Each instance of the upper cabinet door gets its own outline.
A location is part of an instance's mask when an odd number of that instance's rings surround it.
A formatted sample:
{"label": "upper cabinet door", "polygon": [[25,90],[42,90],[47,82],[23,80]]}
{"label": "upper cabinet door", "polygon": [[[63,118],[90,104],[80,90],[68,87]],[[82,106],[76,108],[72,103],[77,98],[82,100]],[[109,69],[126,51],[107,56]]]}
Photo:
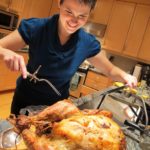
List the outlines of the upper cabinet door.
{"label": "upper cabinet door", "polygon": [[0,7],[5,10],[17,13],[21,13],[22,11],[26,0],[0,0]]}
{"label": "upper cabinet door", "polygon": [[116,52],[121,52],[123,49],[124,44],[126,39],[129,28],[135,9],[136,4],[132,3],[117,1],[114,4],[112,11],[112,13],[109,21],[104,40],[104,45],[102,46],[106,49],[112,50]]}
{"label": "upper cabinet door", "polygon": [[140,58],[140,59],[148,61],[150,64],[150,17],[149,19],[146,30],[144,36],[141,46],[140,50],[138,54],[138,58]]}
{"label": "upper cabinet door", "polygon": [[10,1],[11,0],[0,0],[0,7],[3,9],[8,9]]}
{"label": "upper cabinet door", "polygon": [[35,17],[39,18],[48,17],[49,15],[52,3],[52,0],[43,0],[45,1],[41,0],[26,0],[24,8],[22,15],[22,18],[28,18]]}
{"label": "upper cabinet door", "polygon": [[97,0],[96,6],[95,7],[90,16],[89,21],[95,22],[96,23],[107,24],[108,22],[108,21],[110,14],[113,4],[113,1],[115,0]]}
{"label": "upper cabinet door", "polygon": [[29,17],[39,17],[37,18],[48,17],[49,16],[50,8],[51,10],[52,0],[44,0],[44,3],[43,0],[37,0],[39,1],[35,0],[32,0],[32,8],[31,6]]}
{"label": "upper cabinet door", "polygon": [[127,38],[124,48],[124,52],[123,53],[129,56],[133,56],[133,57],[137,56],[137,54],[139,50],[140,46],[142,42],[146,27],[147,27],[147,25],[150,15],[150,6],[142,5],[137,5],[135,12],[130,28]]}
{"label": "upper cabinet door", "polygon": [[55,15],[53,14],[59,13],[58,2],[58,0],[53,0],[52,3],[52,4],[50,12],[50,16]]}
{"label": "upper cabinet door", "polygon": [[11,12],[12,11],[14,12],[21,13],[23,11],[25,3],[26,0],[11,0],[9,8]]}

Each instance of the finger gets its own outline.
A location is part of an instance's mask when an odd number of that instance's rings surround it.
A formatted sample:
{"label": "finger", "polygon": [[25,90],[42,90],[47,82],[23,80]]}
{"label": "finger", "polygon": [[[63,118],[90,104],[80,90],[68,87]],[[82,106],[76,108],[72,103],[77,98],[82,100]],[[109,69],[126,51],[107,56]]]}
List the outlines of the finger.
{"label": "finger", "polygon": [[8,57],[10,58],[5,58],[4,60],[7,67],[12,70],[11,65],[12,67],[12,61],[11,63],[12,59],[13,58]]}
{"label": "finger", "polygon": [[22,73],[22,75],[24,79],[27,78],[27,71],[24,59],[21,55],[20,58],[20,69]]}
{"label": "finger", "polygon": [[18,57],[14,57],[14,64],[13,68],[14,66],[14,71],[19,71],[19,64]]}
{"label": "finger", "polygon": [[133,76],[131,81],[132,83],[132,87],[136,87],[137,85],[137,78]]}
{"label": "finger", "polygon": [[8,60],[5,61],[6,66],[10,69],[10,61]]}
{"label": "finger", "polygon": [[129,81],[126,85],[130,88],[132,88],[132,85]]}
{"label": "finger", "polygon": [[11,57],[9,61],[9,67],[13,72],[14,70],[14,61],[12,57]]}

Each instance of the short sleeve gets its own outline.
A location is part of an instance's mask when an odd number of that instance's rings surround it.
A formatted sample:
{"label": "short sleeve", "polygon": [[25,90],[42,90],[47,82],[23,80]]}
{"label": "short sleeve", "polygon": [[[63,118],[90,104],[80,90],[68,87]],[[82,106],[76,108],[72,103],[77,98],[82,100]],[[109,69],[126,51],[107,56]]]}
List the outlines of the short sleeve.
{"label": "short sleeve", "polygon": [[23,19],[20,24],[18,30],[20,34],[25,42],[25,43],[29,45],[33,40],[33,39],[36,35],[36,31],[40,32],[39,31],[40,29],[43,24],[43,22],[38,18],[32,18],[28,19]]}
{"label": "short sleeve", "polygon": [[87,58],[88,58],[92,57],[96,55],[100,52],[101,48],[100,42],[94,37],[90,43],[89,48],[89,52]]}

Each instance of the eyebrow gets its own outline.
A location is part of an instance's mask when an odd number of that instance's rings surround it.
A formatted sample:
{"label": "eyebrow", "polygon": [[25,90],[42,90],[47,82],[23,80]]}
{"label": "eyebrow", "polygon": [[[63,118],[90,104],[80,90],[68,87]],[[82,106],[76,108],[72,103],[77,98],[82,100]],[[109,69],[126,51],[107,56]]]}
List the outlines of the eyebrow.
{"label": "eyebrow", "polygon": [[[86,13],[82,13],[84,14],[79,14],[79,16],[88,16],[90,14]],[[65,9],[66,9],[72,12],[72,10],[71,9],[66,7]]]}

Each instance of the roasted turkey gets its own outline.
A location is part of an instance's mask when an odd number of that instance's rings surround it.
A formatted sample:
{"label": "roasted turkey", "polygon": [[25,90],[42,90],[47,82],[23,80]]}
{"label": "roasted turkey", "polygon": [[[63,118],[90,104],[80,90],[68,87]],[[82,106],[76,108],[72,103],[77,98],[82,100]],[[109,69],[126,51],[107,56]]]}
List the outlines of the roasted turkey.
{"label": "roasted turkey", "polygon": [[16,131],[21,133],[24,140],[29,150],[125,150],[126,146],[125,137],[120,127],[111,119],[112,115],[110,112],[102,110],[79,110],[73,103],[68,100],[64,100],[58,102],[53,105],[48,107],[38,114],[33,116],[27,116],[21,115],[16,118],[11,116],[8,120],[15,125]]}

